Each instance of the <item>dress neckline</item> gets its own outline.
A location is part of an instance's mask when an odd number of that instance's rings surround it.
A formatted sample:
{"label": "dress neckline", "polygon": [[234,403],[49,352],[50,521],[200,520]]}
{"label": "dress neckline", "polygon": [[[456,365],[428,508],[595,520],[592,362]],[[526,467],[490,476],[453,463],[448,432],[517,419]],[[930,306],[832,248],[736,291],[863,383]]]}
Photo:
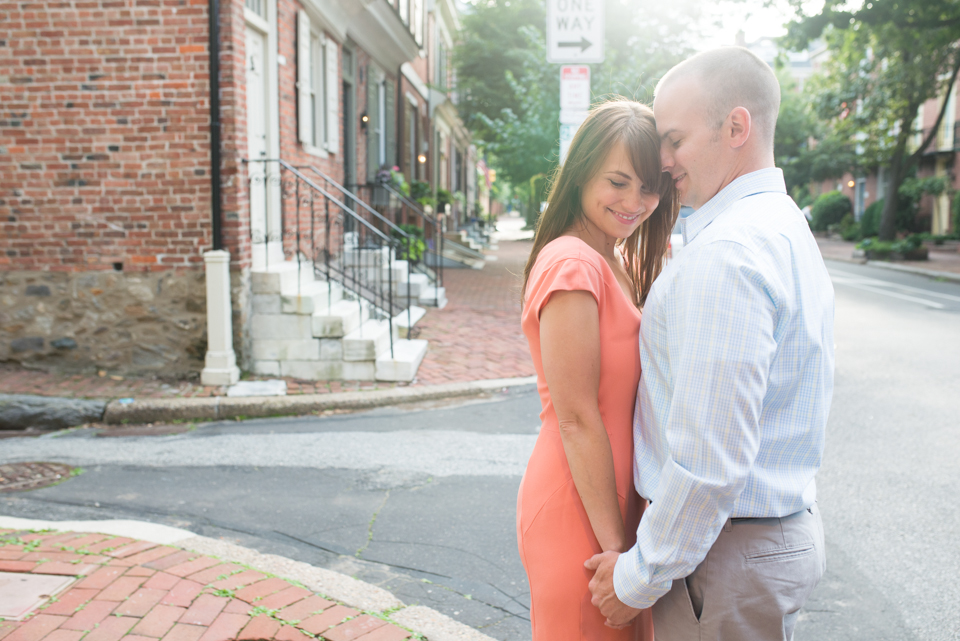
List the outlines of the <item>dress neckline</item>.
{"label": "dress neckline", "polygon": [[620,284],[604,256],[598,252],[591,246],[579,237],[564,234],[557,238],[569,238],[574,240],[585,246],[591,252],[600,258],[603,267],[616,284],[616,290],[631,309],[635,311],[637,315],[642,317],[642,312],[634,303],[631,298],[626,295],[620,285]]}

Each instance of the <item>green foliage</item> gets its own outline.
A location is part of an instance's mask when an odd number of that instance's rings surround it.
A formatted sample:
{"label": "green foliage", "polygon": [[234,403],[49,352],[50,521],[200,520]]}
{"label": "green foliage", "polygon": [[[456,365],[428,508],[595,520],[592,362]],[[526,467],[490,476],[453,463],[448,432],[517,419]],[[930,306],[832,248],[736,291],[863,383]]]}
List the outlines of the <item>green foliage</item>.
{"label": "green foliage", "polygon": [[844,240],[849,241],[857,240],[860,236],[860,227],[852,213],[847,213],[837,226],[837,231]]}
{"label": "green foliage", "polygon": [[952,211],[953,227],[952,236],[956,238],[960,238],[960,195],[954,194],[952,202]]}
{"label": "green foliage", "polygon": [[839,224],[845,216],[852,212],[852,203],[848,197],[838,191],[831,191],[820,195],[813,203],[811,213],[812,217],[811,226],[814,231],[826,231],[829,226]]}
{"label": "green foliage", "polygon": [[400,246],[399,259],[406,260],[416,263],[421,259],[426,249],[426,245],[423,239],[424,235],[422,228],[413,224],[402,224],[397,226],[401,232],[408,234],[406,239],[396,230],[391,231],[391,235],[400,241]]}
{"label": "green foliage", "polygon": [[432,195],[432,191],[429,182],[413,180],[409,184],[409,196],[421,205],[426,206],[426,205],[433,206],[437,203],[436,202]]}
{"label": "green foliage", "polygon": [[[547,63],[545,52],[545,13],[543,0],[476,0],[462,22],[461,39],[454,53],[460,96],[459,108],[468,126],[480,140],[490,164],[498,170],[498,178],[517,186],[540,174],[550,175],[557,164],[559,147],[559,65]],[[607,19],[604,63],[591,66],[592,100],[599,101],[608,96],[623,95],[640,100],[650,100],[655,81],[690,52],[689,43],[695,40],[697,22],[705,11],[699,0],[677,0],[667,5],[656,0],[606,0]]]}
{"label": "green foliage", "polygon": [[[909,143],[916,132],[914,126],[919,108],[926,100],[940,96],[952,88],[960,68],[960,4],[952,0],[876,0],[860,4],[854,11],[845,0],[826,0],[819,15],[805,16],[800,2],[792,2],[799,15],[789,28],[788,40],[795,46],[804,46],[811,40],[822,37],[830,52],[823,75],[810,83],[810,91],[815,94],[815,111],[827,127],[818,147],[824,146],[838,155],[832,160],[826,155],[826,164],[862,173],[885,165],[889,170],[888,193],[897,193],[903,180],[912,173],[922,155],[934,138],[935,130],[924,130],[921,144],[915,148]],[[892,208],[879,227],[881,236],[891,241],[895,233],[897,208]]]}
{"label": "green foliage", "polygon": [[861,217],[860,224],[860,235],[865,238],[876,236],[878,232],[880,220],[884,204],[884,199],[879,199],[868,206]]}
{"label": "green foliage", "polygon": [[436,198],[438,211],[444,211],[447,204],[451,204],[454,200],[453,196],[450,191],[443,188],[438,188]]}

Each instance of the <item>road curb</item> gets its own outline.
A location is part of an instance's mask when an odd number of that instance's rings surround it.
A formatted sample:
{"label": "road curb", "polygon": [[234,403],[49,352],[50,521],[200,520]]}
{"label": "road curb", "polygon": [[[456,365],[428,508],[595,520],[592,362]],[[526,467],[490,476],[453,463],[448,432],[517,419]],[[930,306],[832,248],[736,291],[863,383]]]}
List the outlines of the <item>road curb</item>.
{"label": "road curb", "polygon": [[926,269],[910,266],[902,265],[885,261],[866,260],[850,258],[832,257],[824,257],[824,260],[829,261],[863,265],[918,275],[925,276],[934,279],[946,280],[954,282],[960,282],[960,274]]}
{"label": "road curb", "polygon": [[313,592],[323,594],[347,605],[368,612],[374,612],[432,641],[495,641],[492,638],[433,609],[422,606],[408,606],[388,591],[340,573],[276,555],[266,554],[228,542],[197,535],[189,531],[164,525],[131,520],[83,521],[55,521],[19,518],[0,515],[0,528],[40,530],[46,529],[119,535],[165,545],[170,545],[227,561],[237,563],[287,579],[295,580]]}
{"label": "road curb", "polygon": [[218,397],[126,400],[122,402],[115,400],[107,403],[103,420],[107,424],[145,423],[180,420],[222,420],[308,414],[328,410],[357,410],[439,399],[475,396],[508,388],[536,384],[536,376],[515,378],[492,379],[417,387],[408,387],[367,391],[285,396],[281,397]]}

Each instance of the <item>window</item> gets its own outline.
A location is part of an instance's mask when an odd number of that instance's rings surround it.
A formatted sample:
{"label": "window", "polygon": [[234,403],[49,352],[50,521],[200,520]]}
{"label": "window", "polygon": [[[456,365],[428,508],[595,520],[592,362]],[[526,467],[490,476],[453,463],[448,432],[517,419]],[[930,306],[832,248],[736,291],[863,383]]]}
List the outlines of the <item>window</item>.
{"label": "window", "polygon": [[325,81],[324,47],[319,36],[315,34],[311,34],[310,54],[308,62],[310,68],[308,74],[309,84],[306,90],[309,94],[310,104],[311,133],[309,142],[319,149],[324,147],[326,130],[325,111],[323,107],[322,94]]}
{"label": "window", "polygon": [[255,14],[259,17],[266,19],[266,0],[245,0],[245,7]]}
{"label": "window", "polygon": [[437,88],[441,91],[446,91],[447,87],[447,53],[442,40],[438,40],[437,47],[437,58],[436,81]]}
{"label": "window", "polygon": [[340,102],[339,79],[339,48],[336,42],[313,30],[308,14],[301,10],[298,15],[297,75],[298,103],[298,131],[300,141],[308,151],[315,153],[337,153],[339,148],[339,106]]}
{"label": "window", "polygon": [[409,25],[410,21],[410,0],[398,0],[398,12],[401,19],[405,25]]}
{"label": "window", "polygon": [[387,122],[386,87],[386,81],[382,79],[377,84],[378,116],[379,116],[377,128],[378,136],[378,164],[381,166],[387,162]]}

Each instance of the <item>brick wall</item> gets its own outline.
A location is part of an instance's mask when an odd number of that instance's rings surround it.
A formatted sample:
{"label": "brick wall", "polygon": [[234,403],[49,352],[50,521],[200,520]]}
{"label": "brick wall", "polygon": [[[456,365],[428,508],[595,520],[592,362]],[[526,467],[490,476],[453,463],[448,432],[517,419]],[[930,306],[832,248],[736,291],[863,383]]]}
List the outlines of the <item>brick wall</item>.
{"label": "brick wall", "polygon": [[4,234],[0,240],[0,264],[5,269],[69,271],[122,269],[156,270],[202,264],[201,250],[210,244],[210,211],[206,0],[157,0],[149,3],[132,0],[89,0],[85,2],[0,2],[0,60],[6,79],[0,85],[0,218]]}

